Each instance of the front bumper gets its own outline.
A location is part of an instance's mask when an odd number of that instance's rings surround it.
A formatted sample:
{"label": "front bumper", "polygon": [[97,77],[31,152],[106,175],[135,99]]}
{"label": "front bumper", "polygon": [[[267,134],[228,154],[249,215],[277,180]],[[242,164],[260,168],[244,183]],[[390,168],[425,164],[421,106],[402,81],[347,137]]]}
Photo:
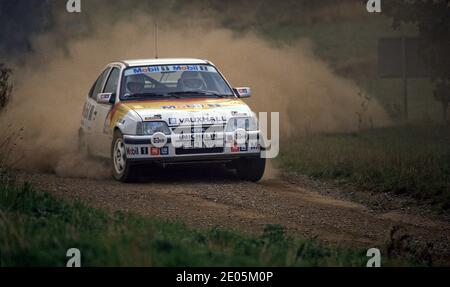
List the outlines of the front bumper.
{"label": "front bumper", "polygon": [[193,142],[193,138],[203,138],[206,134],[193,134],[183,135],[184,138],[191,138],[183,143],[188,145],[182,145],[180,141],[180,135],[168,135],[166,144],[158,146],[152,143],[152,136],[147,136],[125,135],[124,138],[125,147],[127,155],[127,159],[133,162],[140,163],[152,162],[159,163],[182,163],[215,162],[227,162],[241,158],[251,158],[260,157],[261,151],[261,146],[259,143],[259,131],[247,132],[247,138],[244,142],[236,143],[233,133],[224,133],[220,140],[216,140],[215,144],[206,146],[203,142]]}

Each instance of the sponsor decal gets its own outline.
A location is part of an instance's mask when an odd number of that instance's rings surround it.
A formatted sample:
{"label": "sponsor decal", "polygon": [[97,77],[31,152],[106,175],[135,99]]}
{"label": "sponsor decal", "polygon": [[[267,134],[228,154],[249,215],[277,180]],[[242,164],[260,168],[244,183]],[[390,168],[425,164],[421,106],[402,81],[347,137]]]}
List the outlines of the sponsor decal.
{"label": "sponsor decal", "polygon": [[181,133],[179,136],[179,141],[185,142],[189,141],[194,140],[194,135],[192,134],[187,134]]}
{"label": "sponsor decal", "polygon": [[167,147],[163,147],[162,149],[161,147],[160,154],[163,155],[169,155],[169,148]]}
{"label": "sponsor decal", "polygon": [[200,104],[189,104],[191,105],[186,105],[182,108],[188,108],[186,109],[193,108],[197,108],[199,109],[204,108],[204,105]]}
{"label": "sponsor decal", "polygon": [[243,89],[238,89],[238,93],[241,94],[247,94],[248,93],[248,89],[242,88]]}
{"label": "sponsor decal", "polygon": [[209,107],[220,107],[223,105],[219,104],[208,104]]}
{"label": "sponsor decal", "polygon": [[204,65],[166,65],[162,66],[158,66],[138,67],[130,69],[125,72],[125,76],[141,74],[156,73],[180,72],[188,71],[211,72],[216,72],[214,71],[216,70],[211,67]]}
{"label": "sponsor decal", "polygon": [[165,142],[165,139],[160,138],[158,137],[154,137],[153,139],[153,143],[155,144],[159,144]]}
{"label": "sponsor decal", "polygon": [[148,155],[149,152],[148,147],[141,147],[141,154],[144,155]]}
{"label": "sponsor decal", "polygon": [[[216,141],[216,135],[214,134],[204,134],[203,143],[204,141],[204,146],[207,148],[212,148],[217,146],[218,147],[222,146],[221,145],[219,140]],[[223,144],[222,145],[223,147]]]}
{"label": "sponsor decal", "polygon": [[139,155],[139,148],[137,147],[128,147],[127,150],[127,154],[128,156],[132,156]]}
{"label": "sponsor decal", "polygon": [[151,139],[151,142],[155,147],[160,148],[164,146],[167,142],[167,136],[166,138],[165,134],[158,132],[153,135]]}
{"label": "sponsor decal", "polygon": [[259,151],[260,149],[260,145],[258,144],[250,144],[250,147],[249,147],[251,151]]}
{"label": "sponsor decal", "polygon": [[245,117],[249,115],[246,113],[242,113],[237,111],[233,111],[231,112],[232,116],[239,117]]}
{"label": "sponsor decal", "polygon": [[[248,107],[241,100],[225,99],[207,99],[209,100],[201,99],[177,99],[175,100],[154,100],[132,101],[125,103],[127,104],[118,103],[117,105],[122,104],[125,109],[124,111],[125,113],[130,109],[138,110],[143,109],[160,109],[169,110],[182,109],[184,105],[195,104],[201,104],[207,109],[209,104],[214,105],[219,105],[222,107],[226,107],[230,106],[237,107],[234,109],[236,112],[239,107]],[[170,117],[176,117],[173,113]],[[155,111],[154,113],[160,113]],[[245,110],[240,112],[246,112]]]}
{"label": "sponsor decal", "polygon": [[234,133],[234,138],[237,143],[241,145],[244,144],[247,140],[248,136],[247,132],[243,129],[237,129]]}
{"label": "sponsor decal", "polygon": [[100,99],[103,100],[110,100],[111,97],[110,94],[100,94]]}
{"label": "sponsor decal", "polygon": [[241,149],[237,146],[232,146],[231,148],[231,152],[239,152],[240,150]]}
{"label": "sponsor decal", "polygon": [[152,156],[156,156],[160,155],[160,149],[158,148],[152,147],[150,151]]}
{"label": "sponsor decal", "polygon": [[175,118],[169,118],[169,124],[172,125],[176,125],[177,123],[177,119]]}
{"label": "sponsor decal", "polygon": [[192,117],[180,118],[179,121],[180,124],[189,123],[196,123],[215,122],[226,122],[227,120],[228,119],[224,116],[200,116],[196,117]]}
{"label": "sponsor decal", "polygon": [[144,120],[146,121],[161,120],[162,118],[162,116],[160,115],[155,115],[153,116],[147,117],[146,116]]}
{"label": "sponsor decal", "polygon": [[204,127],[199,126],[195,126],[191,128],[191,133],[203,133],[204,131]]}
{"label": "sponsor decal", "polygon": [[199,66],[193,65],[175,65],[177,66],[172,66],[173,70],[176,71],[198,71],[200,70]]}
{"label": "sponsor decal", "polygon": [[142,67],[134,68],[133,71],[134,74],[154,73],[159,73],[163,71],[165,71],[166,68],[164,67],[156,66],[153,66],[149,67]]}

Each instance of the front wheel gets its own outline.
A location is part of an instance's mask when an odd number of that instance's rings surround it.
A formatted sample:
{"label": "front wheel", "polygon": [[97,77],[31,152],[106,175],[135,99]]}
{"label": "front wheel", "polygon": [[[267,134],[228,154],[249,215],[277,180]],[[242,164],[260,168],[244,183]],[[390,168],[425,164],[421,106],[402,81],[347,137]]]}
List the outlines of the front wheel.
{"label": "front wheel", "polygon": [[245,158],[236,160],[235,165],[238,177],[243,180],[255,182],[259,181],[263,177],[265,169],[266,162],[266,158]]}
{"label": "front wheel", "polygon": [[135,180],[135,173],[134,168],[131,163],[127,159],[125,146],[123,136],[120,131],[116,131],[114,134],[111,151],[111,158],[113,170],[113,174],[115,179],[123,182],[131,182]]}

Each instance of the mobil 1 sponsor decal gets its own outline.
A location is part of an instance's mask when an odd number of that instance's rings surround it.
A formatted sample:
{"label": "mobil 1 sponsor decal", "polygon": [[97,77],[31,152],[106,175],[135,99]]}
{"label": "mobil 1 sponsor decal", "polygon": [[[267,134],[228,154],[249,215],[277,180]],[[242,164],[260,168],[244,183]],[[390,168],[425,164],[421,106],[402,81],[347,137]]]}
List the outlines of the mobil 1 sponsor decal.
{"label": "mobil 1 sponsor decal", "polygon": [[142,74],[157,73],[180,72],[189,71],[210,72],[214,72],[213,69],[212,69],[205,65],[166,65],[162,66],[156,66],[142,67],[138,67],[128,70],[125,72],[125,76],[127,76],[133,74]]}
{"label": "mobil 1 sponsor decal", "polygon": [[126,152],[127,150],[127,156],[134,156],[139,155],[139,148],[137,147],[127,147]]}

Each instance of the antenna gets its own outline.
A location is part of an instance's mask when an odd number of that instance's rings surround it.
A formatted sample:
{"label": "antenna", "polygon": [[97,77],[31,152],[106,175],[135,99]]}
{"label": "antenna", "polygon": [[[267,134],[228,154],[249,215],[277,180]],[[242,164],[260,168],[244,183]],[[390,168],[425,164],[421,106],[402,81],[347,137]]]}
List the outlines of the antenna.
{"label": "antenna", "polygon": [[158,59],[158,24],[159,23],[155,22],[155,58]]}

